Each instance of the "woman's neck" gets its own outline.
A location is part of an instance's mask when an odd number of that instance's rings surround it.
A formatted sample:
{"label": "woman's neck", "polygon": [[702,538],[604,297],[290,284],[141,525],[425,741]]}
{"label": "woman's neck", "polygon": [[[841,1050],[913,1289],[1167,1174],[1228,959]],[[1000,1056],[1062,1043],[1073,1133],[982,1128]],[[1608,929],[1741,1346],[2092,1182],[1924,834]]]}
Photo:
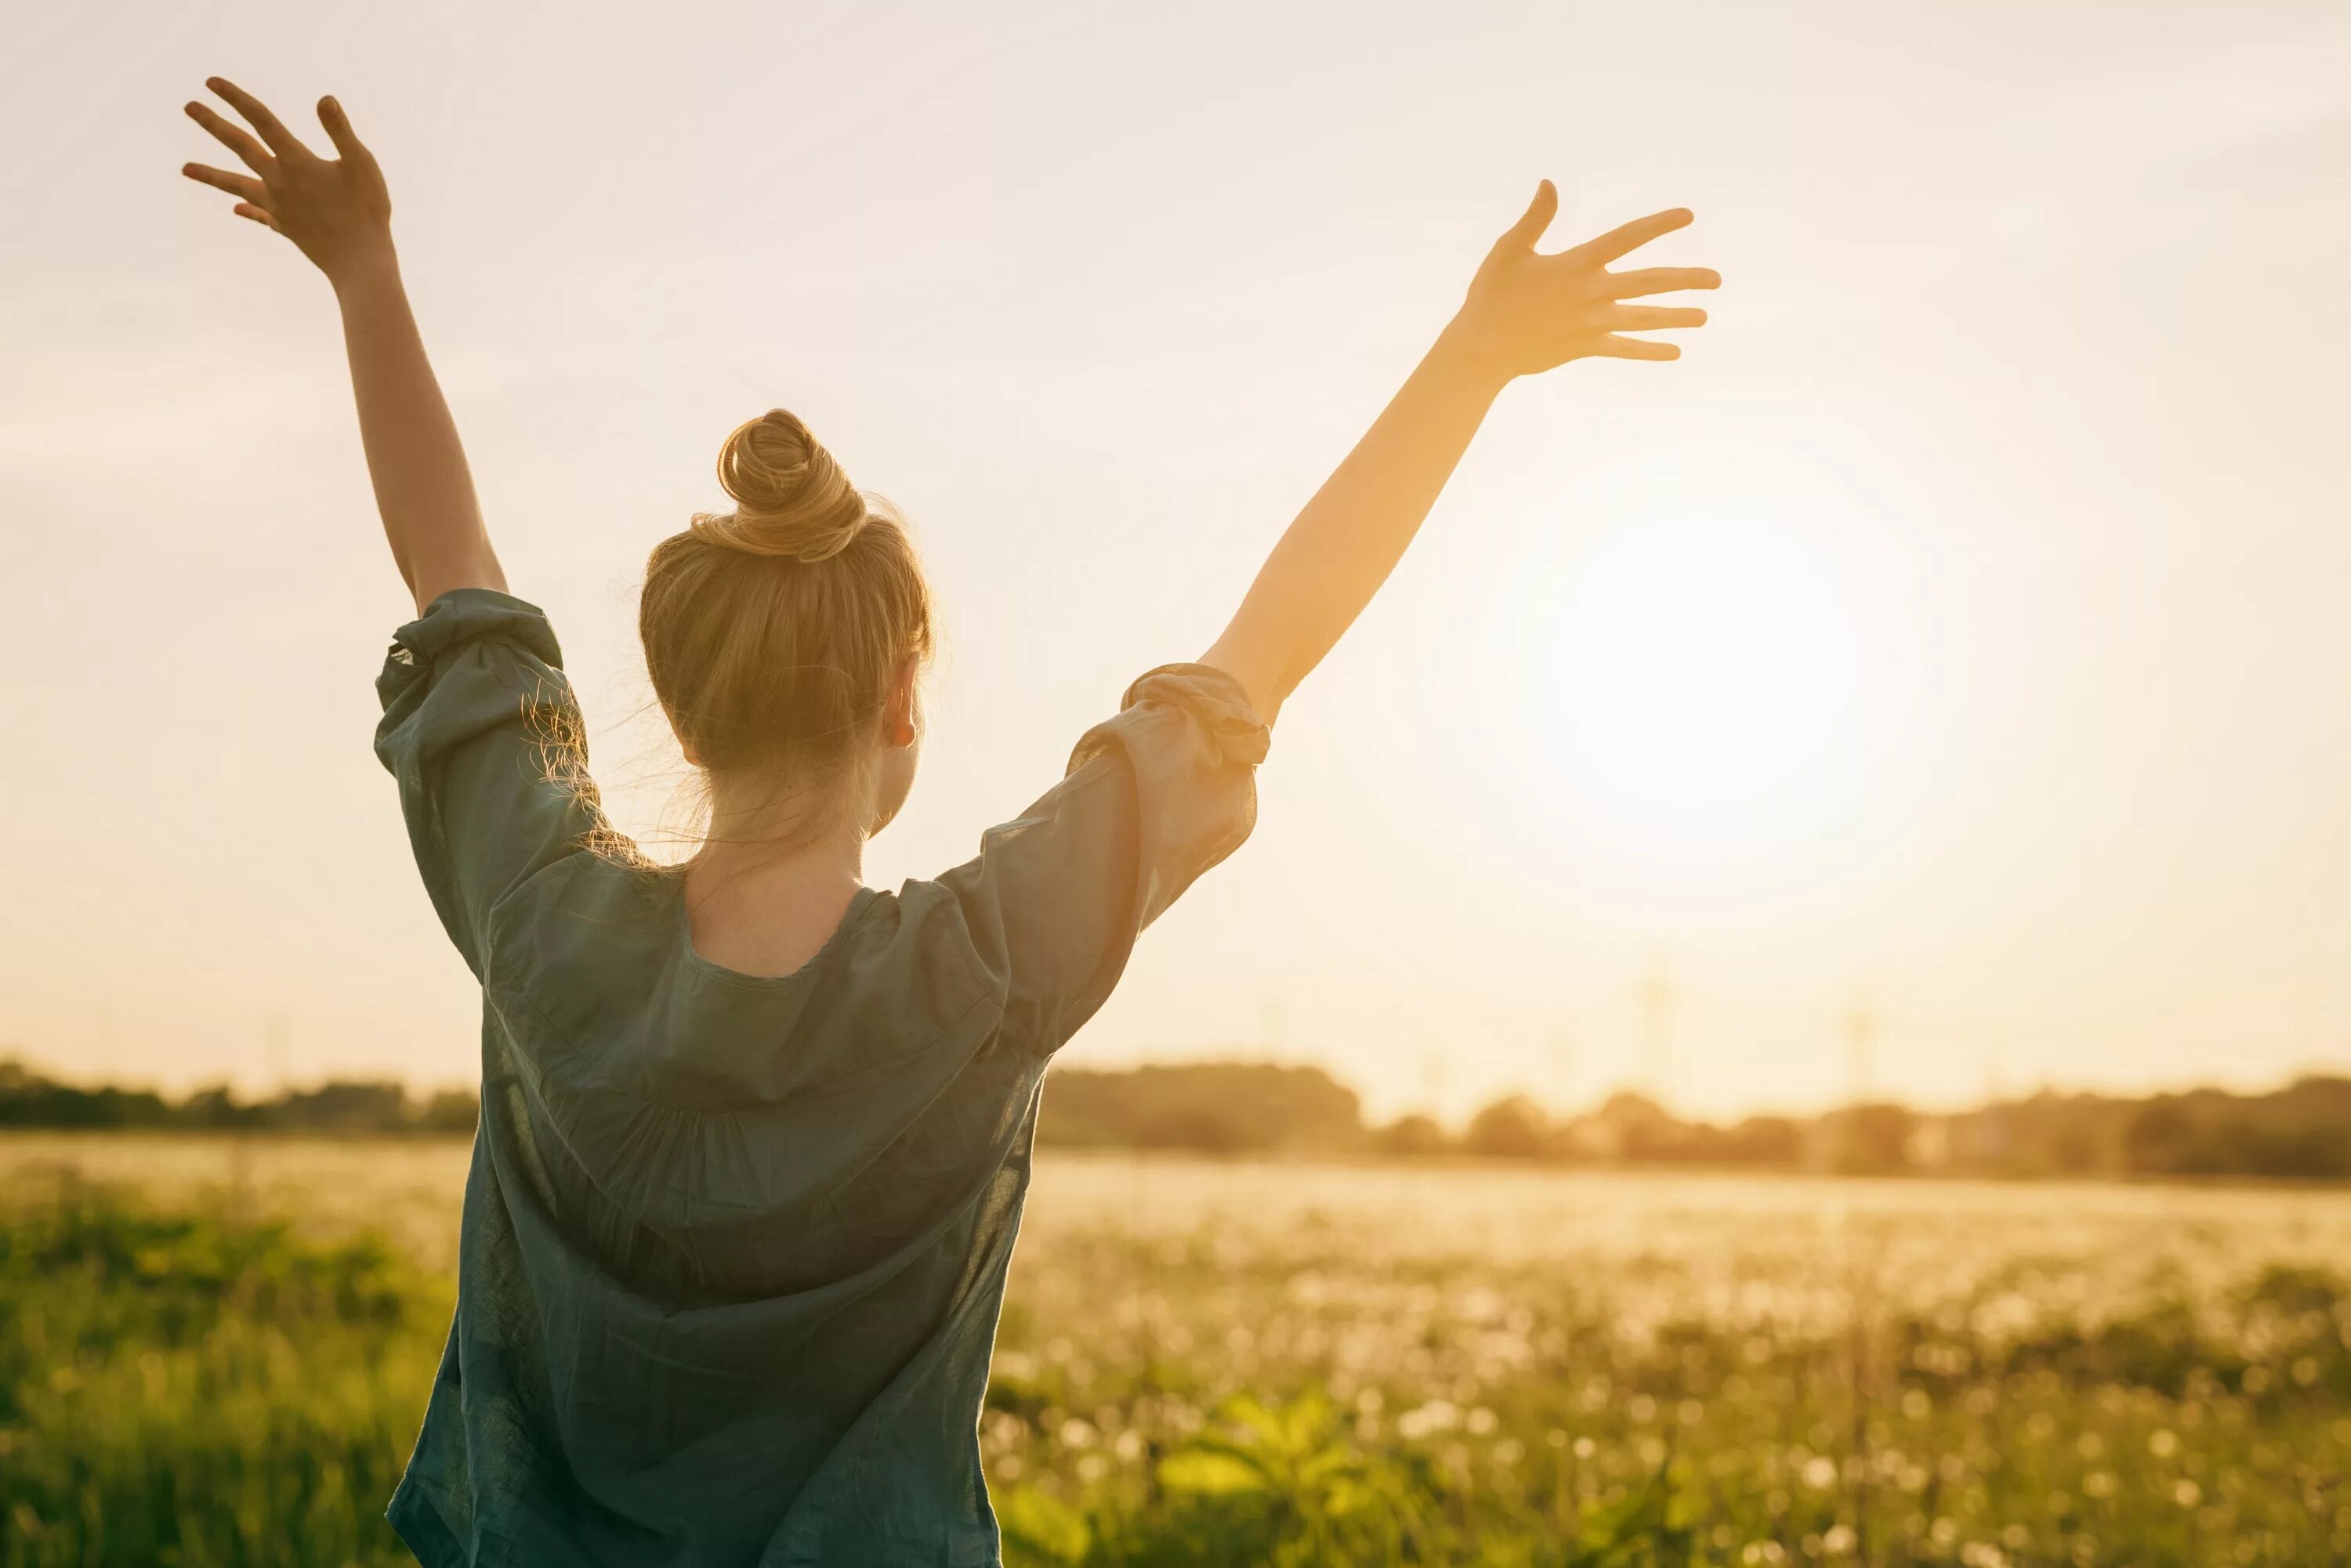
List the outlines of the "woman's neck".
{"label": "woman's neck", "polygon": [[789,975],[803,966],[829,939],[862,885],[862,853],[864,841],[846,789],[779,790],[755,781],[747,786],[713,779],[711,826],[705,843],[685,866],[685,894],[695,949],[703,958],[749,975]]}

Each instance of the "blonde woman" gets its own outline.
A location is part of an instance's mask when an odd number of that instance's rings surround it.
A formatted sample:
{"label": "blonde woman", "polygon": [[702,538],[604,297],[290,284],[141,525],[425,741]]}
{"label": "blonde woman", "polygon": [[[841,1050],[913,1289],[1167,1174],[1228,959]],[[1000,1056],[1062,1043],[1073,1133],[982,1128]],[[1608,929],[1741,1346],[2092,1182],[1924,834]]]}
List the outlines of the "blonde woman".
{"label": "blonde woman", "polygon": [[1702,310],[1626,302],[1719,282],[1703,268],[1610,270],[1609,264],[1690,218],[1670,210],[1552,256],[1535,250],[1557,204],[1548,182],[1477,269],[1462,306],[1365,436],[1289,527],[1214,646],[1134,679],[1118,711],[1080,737],[1064,777],[958,867],[889,892],[863,883],[862,847],[896,814],[914,778],[934,610],[915,554],[895,517],[858,491],[798,418],[773,410],[725,437],[717,468],[732,505],[660,541],[647,564],[639,622],[653,689],[713,803],[708,841],[682,866],[653,867],[617,844],[587,783],[578,715],[548,618],[509,592],[403,292],[382,173],[332,98],[317,107],[335,157],[313,152],[252,96],[216,78],[207,84],[245,122],[187,106],[244,167],[184,169],[301,250],[338,295],[369,469],[392,554],[417,607],[382,666],[377,753],[396,779],[421,874],[484,996],[480,1123],[465,1198],[456,1317],[391,1521],[423,1563],[992,1564],[999,1552],[975,1436],[1046,1066],[1114,986],[1138,932],[1249,836],[1270,725],[1397,563],[1496,396],[1513,380],[1588,356],[1673,360],[1676,348],[1625,333],[1700,325]]}

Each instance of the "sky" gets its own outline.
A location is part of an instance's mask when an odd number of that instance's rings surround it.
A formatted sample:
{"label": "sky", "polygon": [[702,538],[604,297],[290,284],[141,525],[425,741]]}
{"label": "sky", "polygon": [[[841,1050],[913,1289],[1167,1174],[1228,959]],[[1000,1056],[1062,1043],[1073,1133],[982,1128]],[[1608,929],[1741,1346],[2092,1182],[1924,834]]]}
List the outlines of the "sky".
{"label": "sky", "polygon": [[651,545],[719,499],[709,465],[734,424],[781,403],[911,517],[946,617],[923,779],[866,864],[880,886],[945,870],[1057,778],[1073,741],[1143,669],[1207,647],[1276,537],[1445,322],[1482,252],[1545,176],[1562,187],[1557,246],[1669,204],[1698,215],[1643,258],[1725,276],[1680,363],[1587,362],[1509,390],[1391,586],[1280,716],[1253,840],[1145,935],[1118,994],[1067,1052],[1084,1066],[1242,1055],[1327,1065],[1383,1115],[1426,1103],[1453,1115],[1512,1087],[1568,1105],[1635,1082],[1708,1116],[1831,1104],[1861,1087],[1933,1106],[2026,1090],[2269,1084],[2351,1064],[2351,476],[2343,440],[2351,345],[2351,11],[2339,5],[1936,4],[1096,6],[51,5],[23,16],[0,213],[0,509],[9,612],[0,626],[0,1048],[71,1074],[258,1085],[336,1073],[463,1082],[477,1060],[478,999],[413,877],[391,784],[371,754],[375,670],[408,606],[373,517],[329,290],[294,251],[175,172],[217,152],[180,107],[225,73],[299,123],[332,91],[388,172],[403,266],[513,587],[553,616],[622,826],[674,825],[683,768],[652,706],[633,638],[634,590]]}

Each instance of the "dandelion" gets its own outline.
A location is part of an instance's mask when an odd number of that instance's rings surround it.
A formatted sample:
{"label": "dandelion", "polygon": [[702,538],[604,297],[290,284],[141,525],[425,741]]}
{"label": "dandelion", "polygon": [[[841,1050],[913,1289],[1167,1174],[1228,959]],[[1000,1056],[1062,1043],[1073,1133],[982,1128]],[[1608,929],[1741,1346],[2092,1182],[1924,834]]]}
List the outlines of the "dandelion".
{"label": "dandelion", "polygon": [[1401,1415],[1396,1420],[1395,1427],[1399,1436],[1408,1440],[1416,1441],[1434,1433],[1451,1430],[1461,1425],[1461,1412],[1449,1401],[1440,1398],[1428,1401]]}

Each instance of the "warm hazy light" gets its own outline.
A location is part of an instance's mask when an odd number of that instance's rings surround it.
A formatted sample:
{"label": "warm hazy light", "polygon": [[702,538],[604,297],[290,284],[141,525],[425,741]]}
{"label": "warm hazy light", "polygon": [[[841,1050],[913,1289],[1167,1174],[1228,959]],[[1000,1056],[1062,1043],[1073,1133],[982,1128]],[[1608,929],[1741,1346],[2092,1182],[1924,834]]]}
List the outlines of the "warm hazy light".
{"label": "warm hazy light", "polygon": [[1760,800],[1832,763],[1855,687],[1857,658],[1851,622],[1826,572],[1797,536],[1753,518],[1639,518],[1612,531],[1581,560],[1560,648],[1563,767],[1588,768],[1619,792],[1666,810],[1695,810]]}
{"label": "warm hazy light", "polygon": [[[0,505],[19,591],[0,622],[0,799],[12,815],[0,923],[0,1047],[68,1073],[196,1082],[387,1074],[434,1086],[477,1071],[480,988],[448,949],[370,741],[378,662],[405,608],[379,530],[329,294],[296,256],[176,172],[204,148],[177,109],[212,71],[299,108],[336,92],[394,176],[402,260],[512,583],[554,619],[622,825],[653,828],[675,778],[637,652],[632,591],[653,543],[712,502],[716,444],[750,413],[790,405],[913,520],[946,628],[921,782],[864,867],[878,885],[937,874],[1038,794],[1137,673],[1207,647],[1273,540],[1408,370],[1538,176],[1559,183],[1563,237],[1677,204],[1697,214],[1653,259],[1719,267],[1725,283],[1680,363],[1586,365],[1507,392],[1388,589],[1281,717],[1250,842],[1155,926],[1069,1060],[1088,1067],[1268,1052],[1330,1067],[1384,1117],[1437,1097],[1452,1117],[1513,1088],[1584,1103],[1647,1073],[1642,978],[1667,956],[1667,1098],[1708,1115],[1832,1104],[1850,1091],[1843,1015],[1865,989],[1881,1014],[1872,1074],[1885,1093],[1949,1106],[2004,1087],[2266,1086],[2351,1060],[2351,467],[2340,456],[2351,272],[2351,7],[1829,5],[1799,27],[1773,7],[1596,8],[1509,0],[1394,37],[1343,5],[1198,8],[858,6],[531,12],[434,1],[340,16],[233,5],[120,10],[36,7],[16,107],[47,135],[9,172],[0,264]],[[2247,277],[2307,279],[2281,327],[2247,319]]]}

